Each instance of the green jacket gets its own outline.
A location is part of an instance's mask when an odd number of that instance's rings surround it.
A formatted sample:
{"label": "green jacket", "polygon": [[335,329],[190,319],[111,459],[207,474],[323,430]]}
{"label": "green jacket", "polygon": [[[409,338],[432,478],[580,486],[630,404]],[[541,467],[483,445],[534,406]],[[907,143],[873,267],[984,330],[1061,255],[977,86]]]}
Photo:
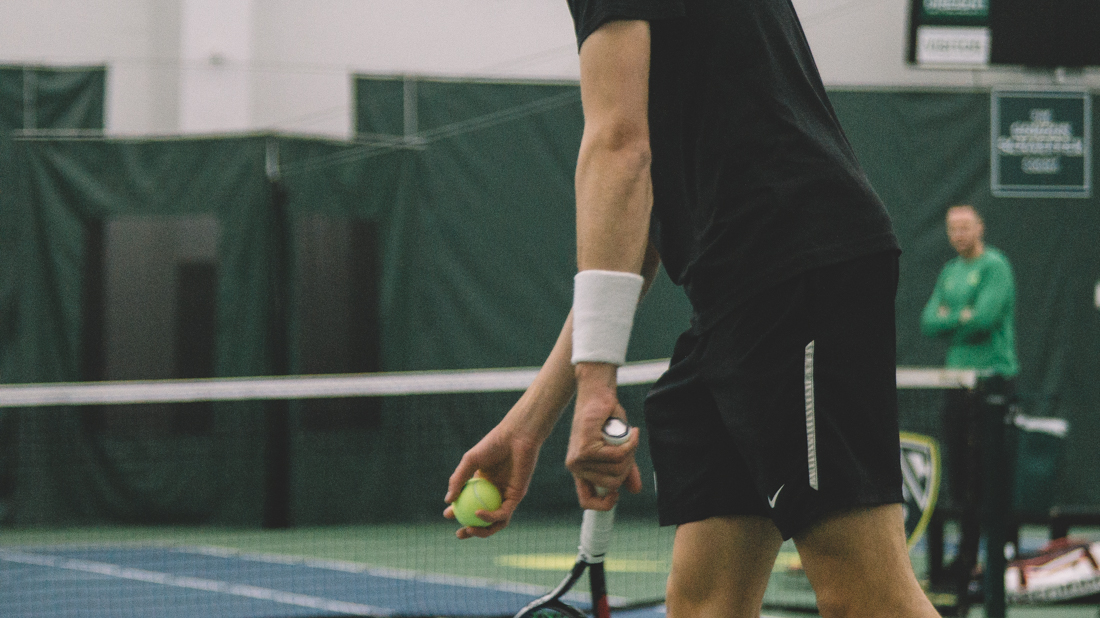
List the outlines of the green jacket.
{"label": "green jacket", "polygon": [[[1019,370],[1015,346],[1015,284],[1012,268],[1004,254],[992,247],[986,246],[982,255],[972,260],[957,257],[948,262],[940,274],[933,293],[922,313],[921,328],[925,336],[949,339],[950,345],[945,366],[956,368],[991,369],[997,374],[1007,377],[1015,376]],[[963,310],[968,308],[972,314],[969,320],[960,320]],[[939,306],[947,306],[947,316],[939,316]]]}

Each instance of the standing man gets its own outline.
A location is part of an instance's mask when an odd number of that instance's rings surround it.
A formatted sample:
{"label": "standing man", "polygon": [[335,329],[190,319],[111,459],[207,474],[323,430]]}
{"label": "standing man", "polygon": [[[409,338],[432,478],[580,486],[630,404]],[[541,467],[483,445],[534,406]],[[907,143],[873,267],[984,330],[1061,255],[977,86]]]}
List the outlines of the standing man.
{"label": "standing man", "polygon": [[959,255],[948,262],[940,273],[933,292],[921,315],[921,329],[926,336],[948,339],[949,345],[946,360],[946,367],[985,370],[1008,379],[1015,377],[1019,370],[1015,347],[1015,282],[1011,265],[1003,253],[984,243],[984,222],[972,205],[958,205],[948,209],[946,219],[947,239]]}
{"label": "standing man", "polygon": [[[491,527],[459,529],[458,537],[488,536],[504,528],[527,490],[540,447],[575,392],[576,401],[567,460],[582,508],[610,509],[622,488],[637,492],[641,485],[634,459],[637,429],[624,446],[606,446],[599,431],[608,416],[626,417],[616,397],[616,367],[623,363],[636,304],[663,261],[672,281],[684,287],[694,309],[692,327],[679,338],[669,369],[646,400],[646,420],[657,478],[659,521],[677,526],[667,598],[669,616],[758,617],[771,569],[784,538],[794,538],[823,616],[937,616],[912,574],[903,528],[895,379],[894,303],[898,249],[886,211],[869,184],[837,122],[790,0],[569,0],[579,47],[584,129],[576,172],[578,264],[572,312],[536,380],[498,425],[465,455],[451,477],[446,498],[451,502],[475,471],[502,487],[504,502],[498,511],[478,513]],[[601,498],[594,487],[611,489]]]}
{"label": "standing man", "polygon": [[[1004,254],[984,242],[984,222],[972,205],[958,205],[947,209],[946,226],[949,242],[959,255],[947,263],[939,275],[933,293],[921,315],[921,330],[927,336],[949,340],[946,367],[982,370],[1003,378],[1007,396],[1013,395],[1015,377],[1019,370],[1015,346],[1015,284],[1012,268]],[[971,393],[955,389],[946,393],[942,419],[952,499],[963,507],[960,547],[950,574],[962,587],[968,581],[977,560],[980,530],[977,508],[981,500],[981,441],[980,418]]]}

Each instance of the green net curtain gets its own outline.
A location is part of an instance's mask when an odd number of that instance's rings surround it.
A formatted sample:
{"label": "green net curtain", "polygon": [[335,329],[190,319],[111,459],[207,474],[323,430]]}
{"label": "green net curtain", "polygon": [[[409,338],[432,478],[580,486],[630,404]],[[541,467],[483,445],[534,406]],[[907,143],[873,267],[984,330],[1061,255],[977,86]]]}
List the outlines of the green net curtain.
{"label": "green net curtain", "polygon": [[[24,196],[9,212],[4,261],[6,304],[24,322],[5,321],[4,381],[79,380],[85,238],[88,222],[123,217],[212,215],[219,226],[216,352],[217,376],[316,371],[302,335],[315,323],[310,251],[304,229],[368,228],[376,260],[371,300],[378,331],[377,370],[447,369],[540,364],[569,309],[574,262],[573,175],[582,122],[576,85],[365,78],[355,79],[357,141],[346,142],[272,135],[195,139],[129,140],[24,137],[4,147],[17,173],[0,177]],[[1099,272],[1097,199],[993,199],[988,190],[989,92],[839,92],[831,96],[852,143],[892,214],[904,251],[898,302],[899,364],[939,365],[944,350],[918,333],[917,318],[941,266],[952,254],[942,231],[945,206],[970,201],[985,213],[989,241],[1006,252],[1017,270],[1021,391],[1036,394],[1033,412],[1069,419],[1065,473],[1056,500],[1063,503],[1100,503],[1093,478],[1100,465],[1090,443],[1100,432],[1094,411],[1100,401],[1095,351],[1100,343],[1100,317],[1090,301]],[[264,406],[225,404],[216,409],[210,432],[165,441],[93,441],[66,410],[23,412],[18,454],[24,470],[8,520],[214,522],[257,525],[264,519],[266,435],[272,418]],[[289,521],[298,525],[438,517],[445,480],[461,454],[498,420],[517,395],[411,398],[370,404],[370,421],[335,430],[314,427],[316,415],[300,403],[287,409]],[[690,314],[682,295],[663,275],[639,312],[631,359],[666,357]],[[575,508],[571,481],[562,465],[566,435],[562,425],[543,451],[543,470],[529,496],[529,512],[569,514]],[[934,434],[938,430],[939,398],[931,397],[902,409],[906,427]],[[168,464],[157,478],[140,458],[173,451],[201,455],[212,464]],[[651,513],[652,486],[624,505],[624,513]],[[631,414],[639,423],[643,388],[622,394]],[[385,508],[370,497],[395,484],[406,488]],[[15,88],[0,79],[0,93]]]}
{"label": "green net curtain", "polygon": [[[861,162],[891,213],[903,250],[897,312],[899,364],[936,365],[944,362],[944,344],[926,339],[919,332],[919,314],[932,291],[940,267],[955,254],[947,242],[943,221],[947,206],[970,202],[984,214],[987,242],[1001,249],[1013,263],[1017,285],[1017,344],[1021,367],[1018,383],[1024,413],[1060,417],[1070,421],[1063,471],[1055,501],[1064,504],[1100,504],[1100,455],[1093,444],[1100,435],[1100,383],[1095,378],[1100,371],[1100,314],[1093,302],[1093,291],[1100,279],[1100,194],[1083,199],[993,198],[990,189],[990,92],[842,92],[829,93]],[[903,406],[903,422],[916,429],[933,432],[939,416],[939,397],[925,397],[907,411]],[[1098,127],[1094,96],[1092,128]]]}
{"label": "green net curtain", "polygon": [[[0,66],[0,382],[14,382],[26,375],[25,364],[18,351],[28,338],[27,330],[33,319],[22,311],[20,300],[20,269],[23,264],[20,253],[22,216],[26,212],[21,207],[12,142],[13,132],[46,132],[101,131],[104,125],[105,69],[100,67],[55,68],[15,66]],[[0,411],[0,521],[8,519],[14,510],[20,447],[19,416],[11,411]]]}

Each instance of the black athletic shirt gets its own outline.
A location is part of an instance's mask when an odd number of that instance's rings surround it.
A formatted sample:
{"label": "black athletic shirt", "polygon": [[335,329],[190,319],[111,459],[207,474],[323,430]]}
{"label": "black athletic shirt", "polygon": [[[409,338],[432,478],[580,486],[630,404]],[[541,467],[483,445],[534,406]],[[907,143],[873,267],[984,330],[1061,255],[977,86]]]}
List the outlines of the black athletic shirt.
{"label": "black athletic shirt", "polygon": [[651,23],[651,54],[649,116],[654,197],[651,236],[674,283],[683,285],[693,306],[695,329],[707,329],[739,302],[773,284],[803,271],[875,252],[898,250],[888,215],[862,171],[831,106],[790,0],[567,0],[575,22],[578,46],[603,23],[615,19],[643,19]]}

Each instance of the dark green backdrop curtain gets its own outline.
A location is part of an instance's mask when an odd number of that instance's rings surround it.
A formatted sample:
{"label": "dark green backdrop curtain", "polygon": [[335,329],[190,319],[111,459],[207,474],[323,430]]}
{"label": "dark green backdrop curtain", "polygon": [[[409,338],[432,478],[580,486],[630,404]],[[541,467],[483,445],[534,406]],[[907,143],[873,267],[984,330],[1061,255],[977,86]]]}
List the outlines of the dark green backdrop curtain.
{"label": "dark green backdrop curtain", "polygon": [[12,383],[14,376],[8,377],[20,368],[8,352],[21,331],[20,316],[16,300],[17,275],[13,255],[20,240],[16,233],[18,225],[14,219],[21,211],[17,206],[16,171],[13,166],[11,138],[15,131],[54,133],[77,131],[102,131],[104,124],[104,103],[106,71],[102,68],[75,68],[69,69],[36,67],[0,66],[0,380]]}
{"label": "dark green backdrop curtain", "polygon": [[[402,79],[364,78],[357,81],[359,125],[377,138],[384,130],[394,132],[389,137],[417,145],[412,154],[419,168],[408,198],[416,203],[402,206],[400,254],[391,256],[401,285],[387,301],[402,323],[388,325],[387,367],[393,369],[468,368],[541,364],[570,307],[575,266],[575,233],[573,219],[573,175],[583,122],[576,85],[420,80],[407,87]],[[690,310],[680,292],[663,276],[643,305],[637,319],[639,335],[631,341],[630,357],[637,360],[666,357],[676,336],[687,326]],[[404,120],[415,117],[416,127],[405,128]]]}
{"label": "dark green backdrop curtain", "polygon": [[[416,147],[409,154],[417,166],[408,202],[398,205],[401,237],[388,261],[397,272],[387,282],[394,285],[387,307],[385,361],[390,369],[468,368],[541,364],[555,340],[571,304],[575,256],[573,173],[583,125],[577,85],[384,78],[360,78],[356,84],[359,129],[365,138],[402,140]],[[463,452],[489,430],[516,399],[516,393],[478,401],[448,398],[433,403],[401,402],[401,420],[408,428],[402,446],[414,452],[418,443],[432,444],[433,457],[410,462],[419,478],[436,479],[425,493],[409,492],[401,497],[410,512],[438,512],[438,492]],[[629,358],[639,360],[667,357],[678,334],[688,326],[690,310],[681,292],[663,274],[639,309]],[[571,478],[563,467],[569,424],[562,423],[542,450],[542,464],[526,501],[529,514],[570,514],[576,510]],[[653,516],[654,488],[648,480],[643,494],[626,498],[619,511],[625,514]],[[645,388],[632,386],[622,393],[625,405],[638,425]],[[639,463],[647,480],[652,476],[647,452],[642,452]]]}
{"label": "dark green backdrop curtain", "polygon": [[[19,138],[14,145],[22,183],[19,274],[22,288],[18,300],[22,314],[28,317],[12,350],[12,382],[68,381],[81,379],[83,294],[89,224],[128,217],[167,218],[212,214],[219,228],[214,374],[218,377],[283,373],[294,362],[282,336],[294,318],[287,309],[286,284],[293,248],[285,246],[287,222],[299,213],[332,211],[363,218],[379,217],[400,176],[400,160],[373,157],[368,170],[350,169],[343,161],[352,144],[260,135],[225,138],[138,140]],[[212,428],[206,435],[115,436],[89,432],[86,412],[69,408],[20,410],[19,473],[13,518],[15,522],[260,523],[264,516],[266,432],[270,429],[269,410],[257,403],[217,403]]]}
{"label": "dark green backdrop curtain", "polygon": [[[105,69],[101,67],[55,68],[15,66],[0,66],[0,381],[9,382],[16,381],[24,364],[12,350],[30,335],[25,329],[29,321],[20,306],[19,277],[20,215],[26,211],[18,207],[17,170],[14,165],[11,139],[15,131],[42,132],[102,131],[104,124]],[[0,521],[5,518],[13,504],[21,440],[17,415],[10,411],[0,411]]]}
{"label": "dark green backdrop curtain", "polygon": [[[569,307],[574,264],[573,175],[582,122],[576,85],[361,78],[356,80],[358,141],[346,142],[268,135],[197,139],[125,140],[25,137],[14,142],[21,198],[12,208],[5,272],[18,273],[19,293],[4,298],[23,319],[2,352],[5,382],[71,380],[79,377],[85,233],[89,223],[122,217],[212,215],[219,225],[216,354],[216,375],[249,375],[309,369],[297,342],[307,321],[295,282],[306,270],[305,250],[288,230],[312,218],[376,226],[380,370],[407,370],[536,365],[547,355]],[[831,95],[852,143],[894,218],[904,251],[898,314],[899,364],[940,365],[943,345],[920,337],[916,320],[940,268],[952,253],[943,234],[943,208],[966,200],[986,214],[989,241],[1013,259],[1019,286],[1020,387],[1029,412],[1067,418],[1071,430],[1059,503],[1100,503],[1100,487],[1091,481],[1100,469],[1092,444],[1100,429],[1093,411],[1100,400],[1095,352],[1100,344],[1100,318],[1092,304],[1092,288],[1099,278],[1097,198],[1046,200],[994,199],[989,193],[989,92],[925,92],[839,91]],[[25,522],[191,522],[257,524],[263,519],[266,412],[259,404],[218,404],[209,434],[142,441],[89,436],[70,410],[19,411],[17,508],[9,520]],[[518,395],[400,398],[378,402],[373,422],[347,431],[317,431],[304,404],[288,408],[290,523],[301,524],[437,518],[447,477],[461,454],[498,420]],[[631,359],[666,358],[690,314],[682,294],[662,277],[638,314]],[[531,514],[573,513],[572,483],[564,469],[565,423],[546,446],[525,510]],[[903,425],[935,435],[939,429],[939,396],[927,394],[903,398]],[[652,483],[623,505],[623,513],[652,513]],[[629,388],[622,398],[639,423],[644,388]],[[406,488],[384,506],[370,497],[394,485]]]}
{"label": "dark green backdrop curtain", "polygon": [[[866,171],[890,210],[903,250],[897,317],[899,364],[934,365],[943,363],[945,344],[922,337],[918,329],[919,314],[933,287],[940,267],[955,254],[946,241],[943,215],[950,204],[969,203],[977,207],[985,217],[987,243],[1002,250],[1013,264],[1017,282],[1017,341],[1021,367],[1018,385],[1023,413],[1060,417],[1069,420],[1063,474],[1056,492],[1057,503],[1100,505],[1100,452],[1094,446],[1100,435],[1100,352],[1100,313],[1094,305],[1094,289],[1100,279],[1100,195],[1094,187],[1090,199],[994,198],[990,189],[990,92],[937,91],[933,92],[830,92],[836,110]],[[912,428],[935,432],[940,412],[937,396],[903,394],[903,421]],[[1094,97],[1092,125],[1094,136],[1100,119]],[[1092,178],[1098,178],[1094,155]]]}
{"label": "dark green backdrop curtain", "polygon": [[[265,140],[253,138],[234,139],[141,141],[111,140],[16,140],[17,157],[23,170],[24,196],[31,207],[21,231],[25,243],[21,265],[23,313],[36,318],[23,326],[26,343],[13,350],[25,373],[16,381],[68,381],[81,379],[81,342],[87,225],[125,215],[182,215],[213,212],[225,228],[220,249],[216,361],[218,375],[250,375],[271,373],[267,333],[272,261],[270,192],[265,174]],[[210,436],[140,438],[97,434],[87,430],[87,412],[69,408],[22,410],[17,521],[99,521],[169,523],[197,521],[259,522],[263,443],[249,437],[263,426],[260,410],[251,404],[220,404]]]}
{"label": "dark green backdrop curtain", "polygon": [[[414,236],[431,242],[405,245],[407,263],[436,280],[422,292],[439,303],[432,310],[418,304],[421,292],[407,289],[408,303],[432,312],[409,322],[399,338],[411,354],[394,367],[481,366],[539,362],[567,310],[573,251],[570,185],[582,121],[573,86],[365,77],[357,80],[358,126],[363,134],[422,140],[416,156],[423,166]],[[1100,317],[1092,303],[1092,289],[1100,277],[1100,252],[1095,251],[1100,215],[1096,199],[1043,199],[993,198],[989,188],[990,92],[945,90],[916,92],[878,91],[833,91],[830,97],[864,167],[891,212],[904,251],[898,302],[899,365],[942,365],[944,344],[920,336],[917,320],[941,266],[953,255],[944,235],[943,216],[947,205],[968,201],[986,215],[989,242],[1012,258],[1017,274],[1019,351],[1024,369],[1019,380],[1024,412],[1064,417],[1072,424],[1058,500],[1067,503],[1100,503],[1100,486],[1088,481],[1100,470],[1100,457],[1091,446],[1100,429],[1094,410],[1100,405],[1096,350],[1100,349]],[[634,359],[668,356],[676,334],[685,326],[688,311],[681,295],[664,279],[643,306],[630,350]],[[902,422],[907,429],[939,434],[940,393],[906,391],[902,396]],[[480,434],[478,428],[456,428],[468,445]],[[535,293],[551,293],[541,305],[530,301]],[[485,298],[505,299],[487,306]],[[509,343],[524,343],[511,352]]]}
{"label": "dark green backdrop curtain", "polygon": [[[547,356],[569,309],[575,264],[572,178],[582,125],[576,85],[416,81],[383,78],[357,80],[360,136],[377,144],[405,144],[408,164],[403,186],[392,202],[382,278],[383,364],[388,371],[538,365]],[[382,433],[357,437],[303,434],[302,440],[317,447],[297,454],[299,464],[315,470],[335,464],[342,473],[330,475],[333,483],[347,488],[344,501],[359,501],[358,512],[386,518],[385,510],[363,497],[386,479],[408,479],[418,487],[398,494],[396,510],[430,518],[439,516],[439,492],[462,453],[495,424],[519,395],[512,393],[457,397],[403,398],[385,402]],[[658,283],[637,318],[641,335],[632,342],[632,359],[665,357],[679,331],[686,327],[689,311],[681,294],[665,278]],[[567,425],[563,424],[543,449],[543,464],[528,496],[530,513],[567,514],[575,511],[570,478],[563,467]],[[624,503],[623,513],[652,513],[653,488],[650,483],[647,492]],[[630,388],[623,394],[638,422],[644,388]],[[306,508],[320,518],[333,516],[317,506],[323,495],[311,501],[295,500],[302,517]],[[319,448],[323,444],[346,444],[346,448]],[[323,460],[308,453],[328,453]]]}

